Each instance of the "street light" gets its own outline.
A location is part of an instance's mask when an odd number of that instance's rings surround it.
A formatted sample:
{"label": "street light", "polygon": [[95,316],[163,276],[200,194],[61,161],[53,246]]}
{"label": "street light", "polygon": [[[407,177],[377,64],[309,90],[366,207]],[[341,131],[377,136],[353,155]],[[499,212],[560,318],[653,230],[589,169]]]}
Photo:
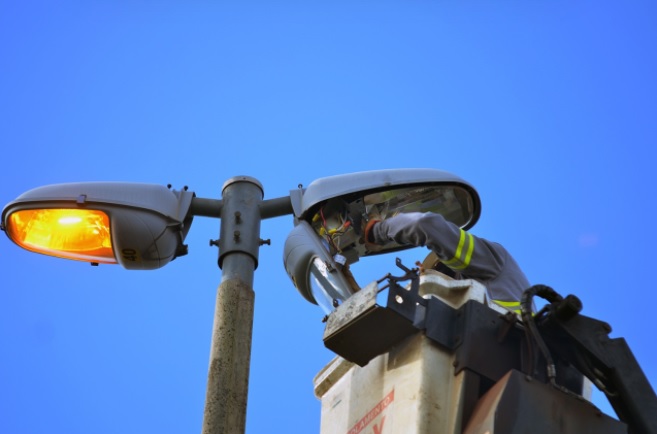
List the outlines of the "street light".
{"label": "street light", "polygon": [[[222,270],[222,279],[217,294],[203,426],[203,433],[244,433],[245,426],[254,301],[253,275],[258,263],[259,246],[270,242],[260,239],[260,220],[286,215],[294,215],[295,227],[286,242],[284,256],[285,267],[302,295],[313,303],[346,299],[357,290],[343,267],[369,255],[384,253],[410,247],[392,244],[379,251],[370,251],[361,240],[361,225],[370,218],[385,218],[400,212],[421,211],[438,212],[465,229],[475,224],[480,212],[479,198],[474,188],[460,178],[446,172],[430,169],[400,169],[365,172],[318,179],[305,188],[293,189],[288,196],[265,200],[263,187],[256,179],[244,176],[230,178],[222,187],[222,200],[199,198],[185,188],[181,191],[150,184],[96,182],[49,185],[28,191],[3,208],[0,226],[13,242],[29,251],[96,264],[119,264],[128,269],[155,269],[188,252],[183,243],[194,216],[221,218],[220,239],[210,243],[219,247],[218,265]],[[323,290],[311,290],[310,274]]]}
{"label": "street light", "polygon": [[306,190],[293,197],[293,204],[297,225],[288,236],[284,249],[284,261],[286,269],[295,286],[306,300],[319,305],[328,314],[338,305],[359,290],[346,267],[363,257],[396,251],[415,247],[390,242],[375,249],[364,241],[363,228],[368,220],[382,220],[404,212],[431,212],[440,214],[453,223],[464,229],[472,228],[480,214],[481,206],[478,194],[470,184],[450,173],[431,169],[413,169],[409,170],[387,170],[340,175],[317,180],[310,184]]}
{"label": "street light", "polygon": [[175,258],[188,253],[183,241],[192,223],[192,216],[187,216],[194,193],[185,190],[175,191],[159,185],[112,182],[89,182],[51,185],[34,189],[23,194],[4,208],[2,215],[3,227],[10,239],[21,247],[34,252],[64,258],[94,263],[119,264],[128,269],[154,269],[162,267]]}

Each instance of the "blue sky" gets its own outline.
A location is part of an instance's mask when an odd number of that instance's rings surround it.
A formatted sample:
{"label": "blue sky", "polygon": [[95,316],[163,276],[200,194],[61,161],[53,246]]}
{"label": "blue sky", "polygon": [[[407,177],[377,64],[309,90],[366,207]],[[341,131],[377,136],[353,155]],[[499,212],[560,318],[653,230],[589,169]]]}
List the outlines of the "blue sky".
{"label": "blue sky", "polygon": [[[614,337],[625,337],[654,387],[657,382],[654,312],[653,247],[657,242],[652,218],[657,132],[657,5],[648,1],[601,1],[326,2],[20,1],[0,0],[0,140],[2,151],[0,206],[36,186],[73,181],[127,181],[188,186],[200,197],[219,198],[224,181],[238,174],[254,177],[264,185],[265,199],[286,196],[290,190],[324,176],[374,169],[428,167],[452,171],[478,187],[484,211],[473,233],[504,244],[515,256],[532,283],[546,283],[562,294],[574,293],[583,300],[585,314],[611,323]],[[208,240],[218,238],[219,220],[196,218],[187,239],[191,252],[159,270],[140,272],[63,260],[29,253],[0,236],[0,431],[8,433],[200,433],[216,290],[222,276]],[[261,248],[255,283],[256,300],[247,432],[318,433],[321,406],[313,395],[312,377],[334,356],[322,345],[322,311],[298,296],[282,266],[282,245],[293,223],[289,216],[264,221],[261,235],[273,242]],[[358,263],[353,270],[363,284],[394,271],[394,256]],[[408,262],[424,257],[422,248],[403,254]]]}

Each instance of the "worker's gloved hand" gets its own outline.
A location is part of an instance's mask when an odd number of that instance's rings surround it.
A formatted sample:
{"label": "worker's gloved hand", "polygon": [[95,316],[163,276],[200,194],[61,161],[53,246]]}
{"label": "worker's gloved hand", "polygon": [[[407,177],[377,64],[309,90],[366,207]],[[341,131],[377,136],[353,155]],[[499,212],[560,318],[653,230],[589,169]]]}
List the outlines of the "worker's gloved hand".
{"label": "worker's gloved hand", "polygon": [[[365,244],[369,251],[379,251],[391,243],[405,244],[411,246],[413,245],[418,246],[422,243],[414,243],[412,239],[406,240],[394,239],[390,237],[391,227],[394,232],[402,231],[417,224],[418,220],[422,218],[426,214],[417,212],[410,213],[401,213],[385,218],[385,220],[380,220],[375,218],[368,221],[365,225],[363,232]],[[377,226],[377,224],[385,222],[383,226]]]}

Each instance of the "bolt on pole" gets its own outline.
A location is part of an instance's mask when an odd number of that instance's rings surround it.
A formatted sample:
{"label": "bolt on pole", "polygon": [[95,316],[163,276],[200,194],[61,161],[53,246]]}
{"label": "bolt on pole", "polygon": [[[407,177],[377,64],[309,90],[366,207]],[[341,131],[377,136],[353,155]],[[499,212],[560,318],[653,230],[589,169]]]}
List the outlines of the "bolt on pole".
{"label": "bolt on pole", "polygon": [[234,177],[224,184],[222,195],[221,224],[219,246],[219,265],[222,270],[222,280],[217,292],[203,424],[202,434],[237,434],[245,432],[255,293],[253,289],[254,272],[257,267],[260,242],[260,227],[261,219],[259,206],[263,198],[263,188],[256,179],[248,177]]}

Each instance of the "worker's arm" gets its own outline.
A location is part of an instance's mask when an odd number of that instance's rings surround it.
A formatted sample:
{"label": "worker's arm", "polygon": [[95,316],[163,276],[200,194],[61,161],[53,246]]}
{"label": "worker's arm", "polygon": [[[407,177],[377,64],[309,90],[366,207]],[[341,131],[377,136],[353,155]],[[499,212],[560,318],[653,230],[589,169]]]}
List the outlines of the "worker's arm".
{"label": "worker's arm", "polygon": [[475,236],[444,219],[443,215],[432,213],[404,213],[374,224],[369,233],[370,240],[376,244],[384,244],[389,241],[417,246],[425,246],[434,251],[445,265],[470,277],[482,280],[490,280],[498,276],[504,267],[508,256],[507,251],[500,245]]}
{"label": "worker's arm", "polygon": [[522,294],[530,285],[526,277],[516,262],[503,246],[475,236],[445,220],[442,215],[431,213],[404,213],[374,224],[370,223],[365,235],[368,241],[378,244],[384,244],[390,241],[417,246],[425,246],[431,249],[445,265],[460,273],[465,277],[475,279],[486,285],[493,301],[508,309],[518,312],[520,308],[519,301]]}

